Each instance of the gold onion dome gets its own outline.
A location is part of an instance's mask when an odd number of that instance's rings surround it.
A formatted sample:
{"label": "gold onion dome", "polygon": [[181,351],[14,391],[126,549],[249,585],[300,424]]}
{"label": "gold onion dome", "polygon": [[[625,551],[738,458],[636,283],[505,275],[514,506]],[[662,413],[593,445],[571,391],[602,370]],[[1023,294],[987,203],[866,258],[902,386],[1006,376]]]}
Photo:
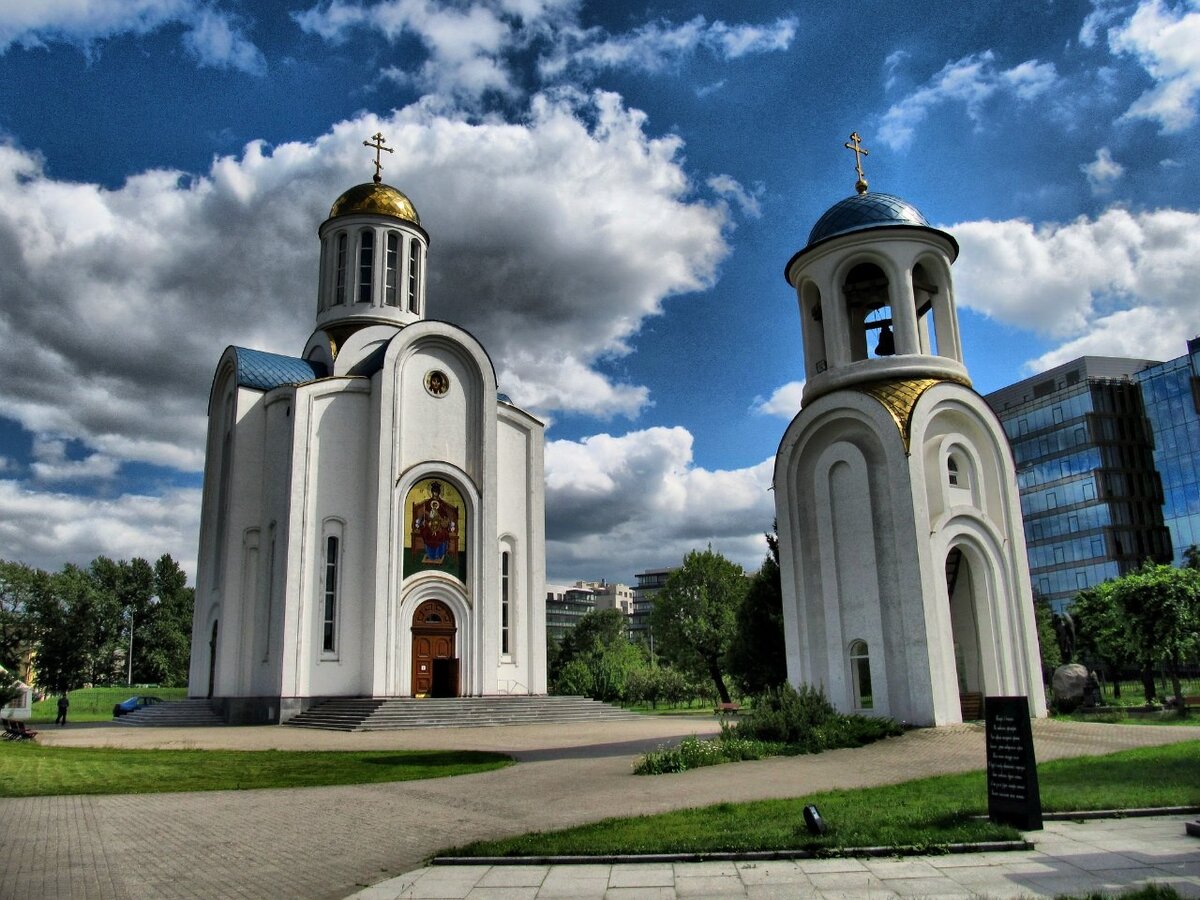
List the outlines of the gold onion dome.
{"label": "gold onion dome", "polygon": [[329,219],[356,214],[371,214],[389,216],[408,221],[419,226],[420,222],[419,216],[411,201],[404,193],[389,185],[381,183],[365,183],[353,187],[343,193],[332,205]]}

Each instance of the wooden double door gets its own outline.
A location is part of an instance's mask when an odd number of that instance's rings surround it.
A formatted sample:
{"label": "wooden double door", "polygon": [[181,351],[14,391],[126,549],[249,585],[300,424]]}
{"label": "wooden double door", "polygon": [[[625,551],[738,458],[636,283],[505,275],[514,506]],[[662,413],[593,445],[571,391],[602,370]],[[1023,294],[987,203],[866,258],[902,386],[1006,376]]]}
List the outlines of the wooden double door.
{"label": "wooden double door", "polygon": [[459,695],[459,659],[455,656],[456,624],[453,613],[447,605],[437,600],[428,600],[419,605],[414,614],[412,629],[412,691],[414,697],[455,697]]}

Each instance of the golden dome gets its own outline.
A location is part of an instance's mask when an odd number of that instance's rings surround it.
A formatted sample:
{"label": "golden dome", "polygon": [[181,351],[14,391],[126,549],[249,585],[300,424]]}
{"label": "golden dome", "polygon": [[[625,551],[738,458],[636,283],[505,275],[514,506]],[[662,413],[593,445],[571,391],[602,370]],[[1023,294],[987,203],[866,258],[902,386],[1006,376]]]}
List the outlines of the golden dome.
{"label": "golden dome", "polygon": [[418,214],[409,198],[399,190],[389,185],[381,183],[364,183],[351,188],[343,193],[332,206],[329,218],[333,218],[355,214],[374,214],[395,217],[420,226],[420,220]]}

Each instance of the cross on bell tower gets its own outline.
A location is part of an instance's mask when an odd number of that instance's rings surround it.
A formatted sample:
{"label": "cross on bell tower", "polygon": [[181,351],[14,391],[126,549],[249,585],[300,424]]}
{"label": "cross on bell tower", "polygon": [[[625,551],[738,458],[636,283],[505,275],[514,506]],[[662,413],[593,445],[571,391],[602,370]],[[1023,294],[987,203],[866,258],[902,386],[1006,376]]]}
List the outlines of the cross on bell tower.
{"label": "cross on bell tower", "polygon": [[861,165],[861,156],[869,155],[869,151],[865,148],[861,146],[861,139],[855,130],[850,136],[850,141],[843,145],[854,152],[856,159],[855,168],[859,179],[855,182],[855,188],[858,194],[863,194],[867,192],[868,188],[868,183]]}
{"label": "cross on bell tower", "polygon": [[372,180],[377,184],[382,183],[381,174],[381,152],[394,153],[393,148],[383,146],[386,142],[381,132],[377,132],[373,137],[373,142],[364,140],[362,145],[376,149],[374,163],[376,170]]}

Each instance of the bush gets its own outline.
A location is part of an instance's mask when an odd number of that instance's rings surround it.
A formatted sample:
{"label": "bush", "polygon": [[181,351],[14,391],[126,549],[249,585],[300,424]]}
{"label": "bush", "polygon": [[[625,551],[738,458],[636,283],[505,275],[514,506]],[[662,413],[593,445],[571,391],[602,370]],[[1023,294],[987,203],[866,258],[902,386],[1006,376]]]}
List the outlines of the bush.
{"label": "bush", "polygon": [[837,713],[820,690],[803,684],[798,691],[786,683],[757,696],[751,710],[744,714],[737,727],[737,734],[760,740],[786,743],[793,752],[812,753],[831,748],[861,746],[881,738],[901,733],[901,729],[893,720],[854,715],[848,716]]}

